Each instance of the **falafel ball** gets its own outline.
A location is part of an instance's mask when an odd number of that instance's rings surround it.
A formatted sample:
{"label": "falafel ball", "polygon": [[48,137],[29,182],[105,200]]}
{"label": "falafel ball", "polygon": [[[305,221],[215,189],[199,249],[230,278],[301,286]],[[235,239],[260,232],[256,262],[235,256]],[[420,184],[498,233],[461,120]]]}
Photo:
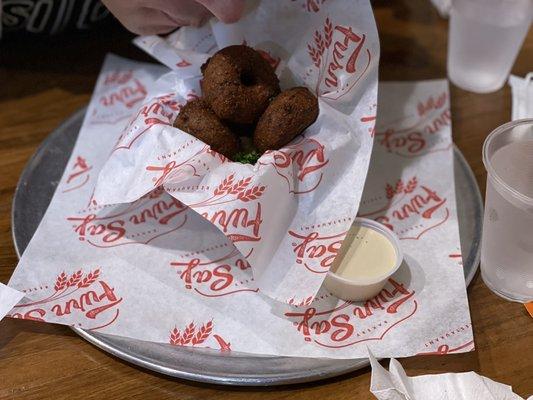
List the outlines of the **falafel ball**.
{"label": "falafel ball", "polygon": [[255,128],[255,124],[238,124],[225,121],[226,124],[230,130],[238,136],[241,137],[247,137],[251,138],[253,135]]}
{"label": "falafel ball", "polygon": [[254,144],[260,153],[270,150],[276,150],[287,144],[300,134],[317,119],[319,112],[318,100],[306,87],[296,87],[282,92],[272,101],[259,120],[254,133]]}
{"label": "falafel ball", "polygon": [[251,124],[257,121],[269,104],[270,100],[280,92],[279,81],[272,66],[255,50],[245,45],[234,45],[222,49],[213,55],[201,68],[204,77],[201,83],[203,97],[218,117],[229,122],[240,124]]}
{"label": "falafel ball", "polygon": [[196,99],[189,102],[181,108],[180,112],[174,123],[174,127],[182,130],[194,136],[209,145],[211,149],[225,156],[230,159],[239,151],[239,139],[228,127],[223,124],[205,102],[201,99]]}

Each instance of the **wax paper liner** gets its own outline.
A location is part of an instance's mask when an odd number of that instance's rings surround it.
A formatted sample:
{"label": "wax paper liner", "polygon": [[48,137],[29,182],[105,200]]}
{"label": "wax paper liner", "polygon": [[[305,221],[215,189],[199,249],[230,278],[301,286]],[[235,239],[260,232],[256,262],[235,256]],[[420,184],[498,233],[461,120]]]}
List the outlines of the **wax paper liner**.
{"label": "wax paper liner", "polygon": [[[474,348],[464,280],[456,212],[448,87],[445,81],[382,84],[380,90],[380,115],[369,177],[365,187],[360,213],[385,223],[399,235],[406,261],[378,296],[365,302],[355,303],[340,301],[322,288],[309,306],[291,306],[270,299],[258,291],[246,259],[214,225],[160,188],[131,203],[107,206],[95,204],[93,196],[97,175],[121,133],[121,125],[154,86],[154,80],[164,73],[164,68],[109,56],[103,67],[76,143],[49,207],[10,280],[8,286],[23,293],[26,297],[9,312],[10,317],[76,326],[91,331],[178,346],[207,347],[215,350],[302,357],[367,358],[367,346],[379,357],[403,357],[418,354],[447,354],[469,351]],[[340,244],[339,238],[316,235],[310,230],[308,236],[295,242],[299,250],[320,249],[314,257],[334,256]]]}
{"label": "wax paper liner", "polygon": [[[202,29],[190,28],[181,30],[167,39],[156,37],[138,38],[137,43],[174,70],[161,78],[120,137],[100,173],[93,200],[100,205],[133,202],[159,187],[215,225],[229,238],[251,266],[255,282],[263,294],[290,304],[310,304],[320,287],[335,257],[315,257],[318,250],[302,251],[296,243],[311,234],[336,238],[342,241],[357,212],[371,154],[375,116],[379,43],[369,1],[336,0],[325,2],[317,9],[309,10],[299,2],[252,2],[242,20],[229,26],[215,21]],[[171,126],[180,108],[189,100],[200,96],[200,66],[216,48],[243,43],[255,47],[276,68],[283,89],[304,84],[319,97],[320,113],[317,121],[291,143],[279,150],[265,153],[254,166],[229,161],[196,138]]]}

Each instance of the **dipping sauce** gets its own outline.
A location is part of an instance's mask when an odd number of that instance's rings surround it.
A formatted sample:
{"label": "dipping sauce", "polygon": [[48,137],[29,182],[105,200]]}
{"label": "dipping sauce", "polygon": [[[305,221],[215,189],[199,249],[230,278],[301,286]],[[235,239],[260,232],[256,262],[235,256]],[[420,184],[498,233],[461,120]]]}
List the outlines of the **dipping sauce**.
{"label": "dipping sauce", "polygon": [[339,276],[349,280],[361,280],[369,281],[382,277],[388,273],[396,266],[397,258],[396,250],[390,240],[383,234],[371,228],[355,224],[350,229],[346,237],[332,266],[331,271]]}

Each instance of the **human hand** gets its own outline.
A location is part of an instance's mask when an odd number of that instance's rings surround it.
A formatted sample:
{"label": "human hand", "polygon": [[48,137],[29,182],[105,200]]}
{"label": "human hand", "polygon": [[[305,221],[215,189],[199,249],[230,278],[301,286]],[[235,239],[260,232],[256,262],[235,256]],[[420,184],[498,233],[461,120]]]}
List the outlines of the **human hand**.
{"label": "human hand", "polygon": [[213,15],[223,22],[229,23],[237,21],[242,14],[245,0],[101,0],[104,4],[115,17],[131,32],[142,35],[161,34],[167,33],[181,26],[198,26],[202,24]]}

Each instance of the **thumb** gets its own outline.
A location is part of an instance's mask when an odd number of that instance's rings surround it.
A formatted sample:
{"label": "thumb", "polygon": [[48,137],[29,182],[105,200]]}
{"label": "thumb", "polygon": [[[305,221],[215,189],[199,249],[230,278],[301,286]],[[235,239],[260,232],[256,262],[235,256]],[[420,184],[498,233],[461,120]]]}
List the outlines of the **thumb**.
{"label": "thumb", "polygon": [[209,10],[216,17],[220,20],[225,23],[233,23],[238,21],[242,15],[245,7],[245,0],[196,0],[201,4]]}

